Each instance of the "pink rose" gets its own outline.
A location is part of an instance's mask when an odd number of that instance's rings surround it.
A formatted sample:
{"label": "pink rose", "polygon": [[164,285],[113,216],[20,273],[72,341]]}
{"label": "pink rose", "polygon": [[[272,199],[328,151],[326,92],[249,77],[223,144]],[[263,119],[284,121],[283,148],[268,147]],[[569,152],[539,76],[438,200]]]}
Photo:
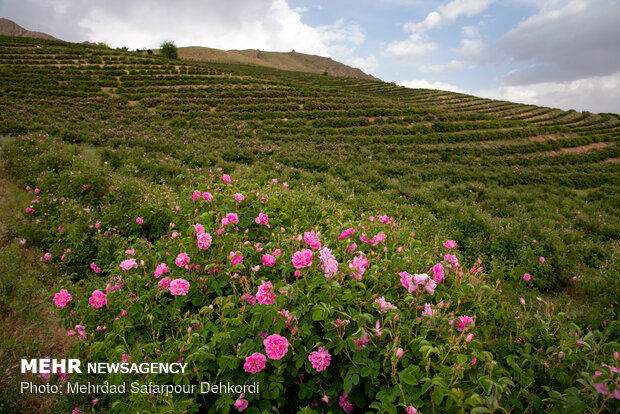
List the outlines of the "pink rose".
{"label": "pink rose", "polygon": [[442,245],[446,248],[451,249],[456,247],[456,241],[452,240],[448,240]]}
{"label": "pink rose", "polygon": [[288,348],[289,344],[287,339],[277,334],[273,334],[264,339],[263,344],[265,346],[266,350],[267,357],[271,359],[278,360],[284,357],[284,355],[288,352]]}
{"label": "pink rose", "polygon": [[104,306],[108,304],[106,294],[98,290],[96,290],[91,294],[93,295],[89,298],[89,302],[94,309],[103,307]]}
{"label": "pink rose", "polygon": [[62,308],[67,306],[68,302],[72,300],[72,296],[70,295],[66,289],[61,289],[60,292],[55,294],[53,300],[55,304],[58,308]]}
{"label": "pink rose", "polygon": [[190,262],[190,260],[189,256],[185,253],[180,253],[177,257],[175,261],[175,263],[178,267],[182,267],[186,265],[186,264]]}
{"label": "pink rose", "polygon": [[170,286],[169,288],[172,295],[180,296],[184,296],[188,293],[190,284],[186,280],[182,279],[178,278],[180,279],[175,279],[170,282]]}
{"label": "pink rose", "polygon": [[212,242],[212,238],[210,234],[205,232],[203,232],[197,236],[197,239],[198,247],[203,250],[209,248]]}
{"label": "pink rose", "polygon": [[276,261],[276,257],[273,256],[268,254],[266,254],[262,256],[263,265],[265,266],[272,267],[274,266]]}
{"label": "pink rose", "polygon": [[311,363],[313,368],[320,372],[325,370],[330,364],[331,360],[331,356],[328,351],[325,350],[324,347],[319,347],[318,350],[310,353],[308,358]]}
{"label": "pink rose", "polygon": [[234,252],[230,252],[229,257],[229,258],[231,261],[231,266],[242,264],[244,258],[241,252],[240,251],[236,251]]}
{"label": "pink rose", "polygon": [[307,249],[303,249],[302,251],[299,251],[293,254],[292,261],[294,267],[298,269],[307,267],[311,266],[313,254],[311,250]]}
{"label": "pink rose", "polygon": [[120,267],[124,270],[129,270],[133,268],[137,268],[139,266],[138,265],[135,259],[127,259],[120,263]]}
{"label": "pink rose", "polygon": [[164,290],[168,290],[170,287],[170,279],[167,277],[165,277],[158,282],[158,286],[159,286]]}
{"label": "pink rose", "polygon": [[263,354],[259,353],[255,353],[246,358],[246,362],[244,363],[243,367],[246,372],[254,374],[260,372],[265,368],[266,364],[266,358]]}
{"label": "pink rose", "polygon": [[160,263],[162,264],[157,265],[154,274],[155,277],[157,278],[161,277],[164,273],[168,273],[170,271],[165,263]]}

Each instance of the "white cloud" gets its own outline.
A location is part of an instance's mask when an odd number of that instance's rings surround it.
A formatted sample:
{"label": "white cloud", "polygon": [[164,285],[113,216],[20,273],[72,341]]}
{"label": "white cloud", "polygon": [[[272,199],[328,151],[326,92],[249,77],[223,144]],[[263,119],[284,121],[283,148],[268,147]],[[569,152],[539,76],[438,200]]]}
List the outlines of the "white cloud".
{"label": "white cloud", "polygon": [[446,64],[426,65],[422,65],[419,69],[424,72],[441,72],[461,69],[465,66],[465,62],[458,60],[452,60]]}
{"label": "white cloud", "polygon": [[387,45],[387,53],[396,57],[404,57],[422,55],[433,51],[437,49],[437,44],[431,41],[428,41],[420,35],[416,33],[412,33],[406,40],[393,42]]}
{"label": "white cloud", "polygon": [[448,91],[457,92],[463,92],[460,88],[455,85],[450,84],[439,81],[431,82],[425,80],[418,79],[416,80],[403,81],[398,84],[410,88],[432,89]]}
{"label": "white cloud", "polygon": [[491,61],[494,59],[494,55],[488,52],[487,44],[478,39],[465,38],[460,40],[460,47],[456,51],[460,58],[467,61],[472,61],[482,63],[486,63]]}
{"label": "white cloud", "polygon": [[594,112],[607,112],[620,113],[620,71],[610,75],[585,78],[567,82],[544,82],[525,85],[506,85],[492,90],[479,90],[472,93],[478,96],[550,107],[560,108],[565,110],[574,109],[579,111],[586,110]]}
{"label": "white cloud", "polygon": [[172,40],[179,46],[208,46],[227,50],[252,48],[277,51],[296,51],[340,58],[334,54],[344,50],[350,53],[364,42],[364,34],[359,26],[339,21],[331,25],[313,27],[302,22],[301,14],[305,9],[292,9],[286,0],[177,0],[173,2],[166,0],[107,0],[103,2],[94,2],[78,0],[0,0],[0,15],[11,18],[28,29],[45,31],[64,40],[104,42],[113,47],[127,46],[131,49],[148,47],[157,48],[163,40]]}
{"label": "white cloud", "polygon": [[453,22],[462,15],[472,16],[485,10],[495,0],[452,0],[451,2],[441,5],[435,10],[429,13],[423,21],[418,23],[410,22],[403,25],[403,30],[407,33],[411,33],[407,39],[393,42],[388,44],[387,53],[396,57],[416,56],[428,53],[437,49],[437,44],[429,40],[424,34],[428,31],[432,29],[440,28]]}
{"label": "white cloud", "polygon": [[430,12],[422,22],[418,23],[409,23],[404,26],[405,31],[416,33],[423,33],[429,30],[442,27],[453,22],[462,15],[473,16],[487,9],[495,0],[454,0],[446,4],[439,6],[436,11]]}
{"label": "white cloud", "polygon": [[374,55],[371,55],[366,58],[357,57],[348,60],[347,62],[351,65],[360,69],[366,73],[370,73],[379,66],[379,62]]}
{"label": "white cloud", "polygon": [[480,35],[478,28],[474,26],[465,26],[462,28],[462,32],[466,37],[473,38],[479,37]]}

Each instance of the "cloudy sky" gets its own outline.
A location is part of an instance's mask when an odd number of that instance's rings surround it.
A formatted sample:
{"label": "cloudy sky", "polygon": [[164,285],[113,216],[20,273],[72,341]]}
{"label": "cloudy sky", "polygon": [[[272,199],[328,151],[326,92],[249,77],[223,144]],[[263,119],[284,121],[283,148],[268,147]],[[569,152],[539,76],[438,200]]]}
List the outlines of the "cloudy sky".
{"label": "cloudy sky", "polygon": [[300,0],[111,0],[0,0],[0,17],[9,18],[27,29],[45,32],[64,40],[104,42],[114,47],[155,48],[164,40],[172,40],[179,46],[206,46],[229,50],[254,48],[271,51],[295,51],[326,56],[361,69],[383,80],[407,86],[459,91],[479,96],[581,111],[620,113],[620,0],[319,0],[311,2]]}

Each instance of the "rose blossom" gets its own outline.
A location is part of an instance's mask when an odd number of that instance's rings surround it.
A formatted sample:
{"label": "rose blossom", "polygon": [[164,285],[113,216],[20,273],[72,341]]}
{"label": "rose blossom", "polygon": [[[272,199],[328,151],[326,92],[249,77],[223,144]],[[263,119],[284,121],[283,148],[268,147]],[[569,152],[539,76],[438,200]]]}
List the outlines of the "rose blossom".
{"label": "rose blossom", "polygon": [[297,252],[293,254],[292,261],[294,267],[298,269],[311,266],[312,262],[312,258],[313,254],[311,250],[307,249],[302,250]]}
{"label": "rose blossom", "polygon": [[263,265],[265,266],[272,267],[274,266],[276,261],[276,257],[273,256],[268,254],[264,254],[262,257]]}
{"label": "rose blossom", "polygon": [[89,302],[94,309],[103,307],[103,306],[108,304],[106,294],[98,290],[96,290],[91,294],[93,295],[89,298]]}
{"label": "rose blossom", "polygon": [[246,361],[243,367],[246,372],[254,374],[259,372],[265,368],[266,364],[266,358],[263,354],[259,353],[255,353],[245,359]]}
{"label": "rose blossom", "polygon": [[138,267],[137,263],[135,259],[128,259],[126,260],[125,260],[120,263],[120,267],[124,270],[129,270],[133,268],[137,268]]}
{"label": "rose blossom", "polygon": [[185,296],[188,292],[189,288],[189,284],[190,283],[183,279],[178,278],[180,279],[175,279],[170,282],[170,286],[169,289],[171,294],[174,295],[181,296]]}
{"label": "rose blossom", "polygon": [[278,360],[284,357],[284,355],[288,352],[288,348],[289,344],[287,339],[277,334],[272,334],[264,339],[263,344],[265,346],[266,350],[267,357],[271,359]]}
{"label": "rose blossom", "polygon": [[62,308],[67,306],[68,302],[72,300],[72,296],[70,295],[66,289],[61,289],[60,292],[55,294],[53,300],[55,304],[58,308]]}
{"label": "rose blossom", "polygon": [[185,253],[180,253],[177,257],[175,261],[175,263],[178,267],[182,267],[186,265],[186,264],[190,262],[190,260],[189,256]]}
{"label": "rose blossom", "polygon": [[319,372],[324,371],[330,364],[331,360],[331,356],[328,351],[325,350],[324,347],[319,347],[318,350],[310,353],[308,358],[311,363],[313,368],[314,368]]}

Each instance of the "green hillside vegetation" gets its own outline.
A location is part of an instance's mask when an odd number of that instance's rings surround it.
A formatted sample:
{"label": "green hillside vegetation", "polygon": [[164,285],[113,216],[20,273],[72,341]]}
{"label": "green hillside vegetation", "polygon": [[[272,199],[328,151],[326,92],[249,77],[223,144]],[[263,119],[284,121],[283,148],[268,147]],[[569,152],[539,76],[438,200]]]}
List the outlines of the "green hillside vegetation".
{"label": "green hillside vegetation", "polygon": [[[620,228],[620,115],[569,111],[500,101],[444,91],[406,88],[376,80],[301,72],[296,60],[261,52],[265,65],[256,65],[251,53],[236,53],[179,48],[179,60],[57,41],[0,36],[0,130],[7,173],[37,201],[24,204],[24,212],[6,219],[5,240],[26,239],[28,244],[50,253],[59,272],[55,292],[71,285],[75,314],[61,313],[67,330],[82,322],[92,328],[107,319],[109,327],[121,309],[129,311],[127,327],[77,344],[73,354],[85,359],[133,354],[119,338],[146,341],[135,347],[151,357],[185,358],[209,369],[193,373],[187,382],[236,379],[245,357],[258,350],[244,335],[274,330],[289,335],[291,318],[272,323],[280,314],[257,304],[242,322],[239,309],[222,306],[214,318],[208,305],[239,302],[236,282],[210,282],[183,300],[148,291],[156,264],[187,250],[201,258],[193,226],[198,220],[214,238],[208,262],[200,262],[210,278],[223,274],[282,282],[308,294],[288,309],[296,315],[304,341],[290,333],[296,357],[274,365],[269,381],[277,384],[251,404],[247,412],[312,412],[311,402],[325,392],[335,410],[344,391],[358,407],[379,412],[400,412],[412,405],[424,412],[616,412],[618,401],[595,386],[592,376],[609,364],[617,366],[620,273],[617,257]],[[347,244],[331,244],[346,227],[357,228],[353,238],[373,263],[361,283],[326,282],[321,270],[290,279],[294,269],[286,261],[272,274],[255,275],[249,268],[261,260],[250,246],[284,249],[287,259],[304,244],[289,237],[320,228],[322,241],[333,248],[346,282],[350,271]],[[442,246],[447,239],[456,241],[461,273],[453,269],[431,297],[403,290],[400,273],[425,273],[451,251]],[[87,296],[121,274],[135,296],[150,298],[146,308],[127,293],[94,317]],[[196,411],[201,403],[219,412],[233,409],[234,395],[211,402],[210,397],[157,399],[175,412]],[[329,349],[336,374],[313,372],[307,357],[320,343]],[[217,225],[228,211],[239,213],[239,227],[252,231],[216,240]],[[370,311],[378,294],[398,305],[401,323]],[[374,343],[359,353],[356,345],[366,331],[373,338],[376,318],[394,344]],[[476,315],[473,343],[453,332],[460,315]],[[144,256],[146,270],[118,271],[128,248]],[[427,302],[446,312],[427,324],[421,311]],[[145,316],[154,302],[165,308],[155,329]],[[168,266],[195,286],[200,272],[191,267],[185,274],[170,261]],[[388,233],[386,245],[359,241],[362,234]],[[189,196],[207,189],[218,200],[214,206]],[[255,263],[227,267],[236,250]],[[268,210],[271,226],[267,231],[253,218]],[[132,399],[133,410],[150,410],[147,399]],[[351,328],[334,328],[332,320],[350,318]],[[230,201],[235,192],[246,194],[246,204]],[[607,369],[599,379],[613,382],[617,375]],[[101,397],[101,406],[114,410],[114,400]],[[220,182],[224,172],[234,178],[229,187]],[[398,346],[408,355],[401,360],[394,356]],[[99,276],[92,271],[94,262],[104,271]],[[377,219],[390,215],[389,226]],[[72,408],[73,399],[58,406]],[[305,371],[306,381],[296,380]]]}

